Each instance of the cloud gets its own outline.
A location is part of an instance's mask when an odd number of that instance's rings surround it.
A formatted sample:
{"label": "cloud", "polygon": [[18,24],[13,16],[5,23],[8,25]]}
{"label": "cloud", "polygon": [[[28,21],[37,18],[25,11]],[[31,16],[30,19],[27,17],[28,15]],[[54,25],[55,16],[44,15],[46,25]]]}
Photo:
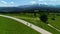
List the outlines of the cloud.
{"label": "cloud", "polygon": [[10,6],[14,6],[15,3],[14,2],[10,2],[9,5]]}
{"label": "cloud", "polygon": [[9,3],[5,1],[1,1],[0,6],[3,7],[10,7],[14,6],[15,3],[13,1],[9,2]]}
{"label": "cloud", "polygon": [[53,6],[58,5],[59,5],[60,0],[39,0],[39,6],[40,4],[49,5],[55,5]]}
{"label": "cloud", "polygon": [[41,1],[45,1],[43,0],[38,0]]}
{"label": "cloud", "polygon": [[1,5],[0,6],[7,6],[7,2],[3,1],[1,1]]}
{"label": "cloud", "polygon": [[0,1],[4,4],[6,4],[8,3],[4,1]]}
{"label": "cloud", "polygon": [[36,2],[34,1],[29,2],[32,4],[36,4]]}
{"label": "cloud", "polygon": [[47,5],[49,3],[45,2],[39,2],[39,4],[43,4]]}
{"label": "cloud", "polygon": [[43,4],[47,5],[49,3],[45,2]]}
{"label": "cloud", "polygon": [[46,3],[47,0],[39,0],[39,6],[41,4],[48,5],[47,1]]}
{"label": "cloud", "polygon": [[10,4],[14,4],[14,2],[10,2]]}

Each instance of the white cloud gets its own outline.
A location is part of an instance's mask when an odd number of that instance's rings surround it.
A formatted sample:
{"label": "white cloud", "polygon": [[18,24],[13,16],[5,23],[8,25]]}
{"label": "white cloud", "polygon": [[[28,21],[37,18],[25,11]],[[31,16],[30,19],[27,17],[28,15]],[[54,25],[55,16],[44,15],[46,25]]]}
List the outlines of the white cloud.
{"label": "white cloud", "polygon": [[41,4],[48,5],[47,1],[46,3],[47,0],[39,0],[39,6]]}
{"label": "white cloud", "polygon": [[10,6],[14,6],[15,3],[14,2],[10,2],[9,4]]}
{"label": "white cloud", "polygon": [[29,2],[32,4],[36,4],[36,2],[34,1]]}
{"label": "white cloud", "polygon": [[45,1],[43,0],[38,0],[41,1]]}
{"label": "white cloud", "polygon": [[4,1],[0,1],[4,4],[6,4],[8,3]]}
{"label": "white cloud", "polygon": [[41,4],[48,5],[48,3],[46,2],[39,2],[39,6]]}
{"label": "white cloud", "polygon": [[1,1],[0,6],[3,7],[11,7],[15,6],[15,3],[13,2],[9,2],[9,3],[5,1]]}
{"label": "white cloud", "polygon": [[7,6],[7,2],[3,1],[1,1],[1,5],[0,6]]}
{"label": "white cloud", "polygon": [[14,4],[14,2],[10,2],[10,4]]}
{"label": "white cloud", "polygon": [[45,3],[44,1],[43,4],[47,5],[46,1]]}

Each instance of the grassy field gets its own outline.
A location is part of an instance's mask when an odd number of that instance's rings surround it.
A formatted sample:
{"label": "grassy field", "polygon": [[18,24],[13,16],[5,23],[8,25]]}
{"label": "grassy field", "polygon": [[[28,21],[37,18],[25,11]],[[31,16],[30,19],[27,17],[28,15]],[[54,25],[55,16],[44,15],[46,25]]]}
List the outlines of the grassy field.
{"label": "grassy field", "polygon": [[51,16],[49,19],[49,23],[55,27],[56,28],[60,30],[60,16],[56,16],[55,19],[56,20],[51,20]]}
{"label": "grassy field", "polygon": [[[29,22],[34,24],[50,32],[54,34],[60,34],[60,32],[59,32],[56,30],[52,28],[46,24],[42,22],[41,21],[38,17],[34,17],[33,14],[5,14],[8,15],[19,18]],[[56,20],[55,21],[50,19],[52,18],[51,15],[50,15],[48,16],[49,20],[48,20],[50,24],[58,29],[60,29],[60,25],[59,21],[60,23],[60,17],[59,19],[60,16],[56,16]]]}
{"label": "grassy field", "polygon": [[0,17],[0,34],[40,34],[40,33],[30,28],[23,24],[18,22],[11,19],[6,18],[2,17]]}

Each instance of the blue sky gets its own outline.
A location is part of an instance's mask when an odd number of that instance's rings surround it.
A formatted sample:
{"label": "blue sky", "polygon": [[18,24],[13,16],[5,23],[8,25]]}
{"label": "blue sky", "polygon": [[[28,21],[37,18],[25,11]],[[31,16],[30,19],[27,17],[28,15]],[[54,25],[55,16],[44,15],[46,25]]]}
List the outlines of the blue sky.
{"label": "blue sky", "polygon": [[34,4],[38,4],[36,3],[41,4],[52,5],[56,6],[54,5],[60,5],[60,1],[58,0],[0,0],[0,7],[9,7],[7,6],[11,7],[9,6],[16,6],[23,5]]}

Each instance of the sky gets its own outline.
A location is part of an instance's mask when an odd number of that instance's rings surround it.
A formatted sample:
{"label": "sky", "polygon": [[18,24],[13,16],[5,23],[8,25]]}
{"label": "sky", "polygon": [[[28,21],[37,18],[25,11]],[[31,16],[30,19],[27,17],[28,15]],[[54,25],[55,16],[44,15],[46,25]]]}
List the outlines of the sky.
{"label": "sky", "polygon": [[58,5],[60,5],[60,0],[0,0],[0,7],[11,7],[16,6],[27,5],[34,4],[38,4],[41,5],[39,4],[51,5],[55,5],[53,6]]}

